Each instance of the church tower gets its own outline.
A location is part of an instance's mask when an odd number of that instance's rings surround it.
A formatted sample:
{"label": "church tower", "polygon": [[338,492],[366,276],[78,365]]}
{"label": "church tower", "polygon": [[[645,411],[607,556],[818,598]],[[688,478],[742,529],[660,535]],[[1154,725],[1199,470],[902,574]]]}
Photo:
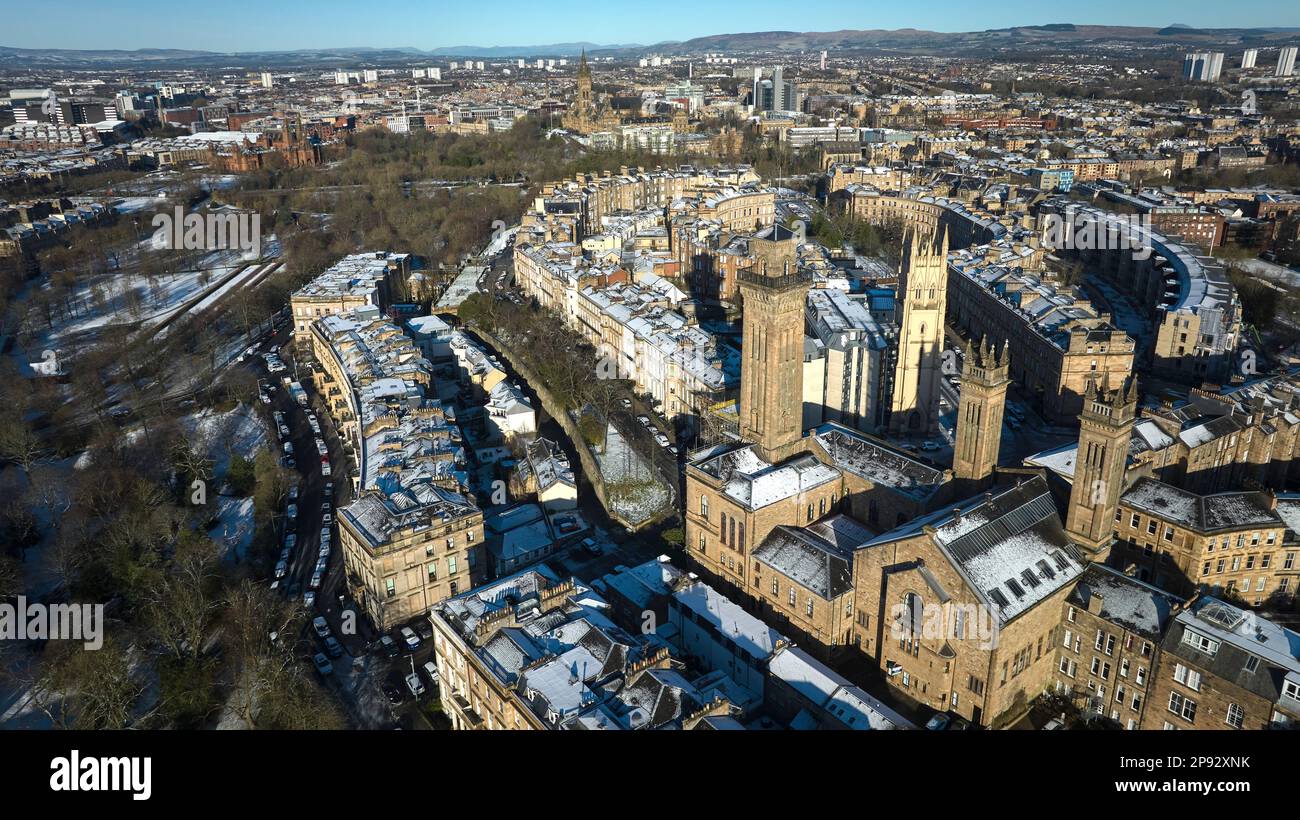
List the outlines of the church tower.
{"label": "church tower", "polygon": [[1124,481],[1127,458],[1138,398],[1136,376],[1130,379],[1126,390],[1124,385],[1112,391],[1107,373],[1099,386],[1091,380],[1084,396],[1084,406],[1080,416],[1080,434],[1065,529],[1072,540],[1082,548],[1091,560],[1102,562],[1107,558],[1114,537],[1115,515]]}
{"label": "church tower", "polygon": [[769,242],[761,249],[755,249],[756,262],[751,268],[740,273],[738,282],[743,301],[743,328],[740,405],[740,432],[743,439],[757,444],[760,454],[771,462],[779,461],[792,453],[802,438],[802,373],[806,301],[809,284],[798,274],[797,263],[783,242]]}
{"label": "church tower", "polygon": [[938,406],[946,304],[948,235],[946,227],[937,239],[934,234],[922,238],[914,229],[905,237],[903,260],[896,309],[899,327],[897,358],[890,425],[891,431],[906,433],[930,433],[938,428]]}
{"label": "church tower", "polygon": [[953,467],[955,476],[963,488],[973,493],[983,490],[989,482],[998,461],[1006,397],[1009,385],[1009,342],[1004,343],[1000,356],[987,340],[977,348],[967,347],[963,369],[957,420]]}

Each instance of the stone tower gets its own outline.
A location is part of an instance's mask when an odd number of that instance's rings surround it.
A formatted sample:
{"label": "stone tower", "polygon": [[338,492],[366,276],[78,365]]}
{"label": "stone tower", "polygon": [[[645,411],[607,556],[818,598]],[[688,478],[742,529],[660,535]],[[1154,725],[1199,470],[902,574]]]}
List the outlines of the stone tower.
{"label": "stone tower", "polygon": [[928,433],[937,430],[939,390],[946,304],[948,235],[946,227],[939,236],[922,236],[913,230],[905,237],[903,259],[896,309],[899,331],[897,347],[898,355],[894,384],[890,426],[892,431],[906,433]]}
{"label": "stone tower", "polygon": [[1123,488],[1130,439],[1134,423],[1138,395],[1136,377],[1112,391],[1107,374],[1099,387],[1094,380],[1089,382],[1080,416],[1080,432],[1066,525],[1067,532],[1093,561],[1103,562],[1108,555],[1113,539],[1116,511]]}
{"label": "stone tower", "polygon": [[745,440],[757,443],[761,455],[772,461],[778,461],[793,452],[802,438],[802,381],[805,314],[808,283],[798,274],[796,264],[788,258],[781,261],[782,254],[760,255],[753,267],[740,273],[738,282],[743,301],[743,330],[740,405],[740,434]]}
{"label": "stone tower", "polygon": [[576,92],[574,102],[562,119],[564,127],[582,133],[589,133],[595,125],[597,114],[597,108],[594,96],[592,74],[583,50],[576,76]]}
{"label": "stone tower", "polygon": [[955,477],[972,493],[982,490],[988,484],[998,460],[1006,397],[1009,384],[1009,342],[1004,343],[1000,356],[987,340],[977,348],[967,347],[962,375],[953,465]]}

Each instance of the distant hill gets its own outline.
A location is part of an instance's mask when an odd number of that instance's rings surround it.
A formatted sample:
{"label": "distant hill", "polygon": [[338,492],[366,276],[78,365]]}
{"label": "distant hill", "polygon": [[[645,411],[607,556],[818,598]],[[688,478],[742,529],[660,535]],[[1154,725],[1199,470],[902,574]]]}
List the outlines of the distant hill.
{"label": "distant hill", "polygon": [[1249,44],[1252,48],[1300,43],[1300,30],[1293,28],[1192,28],[1177,23],[1162,28],[1058,23],[963,32],[948,33],[913,29],[883,30],[844,30],[825,32],[774,31],[720,34],[652,45],[577,42],[524,46],[455,46],[424,50],[409,47],[308,49],[274,52],[225,53],[183,49],[93,50],[0,48],[0,65],[43,67],[104,67],[145,64],[191,67],[328,67],[406,63],[425,58],[472,57],[491,59],[550,57],[575,57],[582,51],[603,56],[630,57],[657,51],[687,56],[712,52],[814,52],[825,50],[848,54],[896,53],[977,56],[1043,52],[1088,53],[1101,43],[1129,43],[1175,47],[1185,46],[1231,48]]}

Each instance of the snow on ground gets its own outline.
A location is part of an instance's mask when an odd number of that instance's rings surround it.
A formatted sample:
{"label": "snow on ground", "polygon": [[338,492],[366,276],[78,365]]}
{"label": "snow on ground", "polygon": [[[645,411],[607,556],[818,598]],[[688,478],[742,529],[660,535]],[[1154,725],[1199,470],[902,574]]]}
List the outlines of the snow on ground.
{"label": "snow on ground", "polygon": [[671,502],[671,491],[660,482],[655,471],[628,443],[613,425],[608,425],[604,452],[593,451],[607,490],[607,501],[614,512],[625,521],[634,525],[649,519]]}
{"label": "snow on ground", "polygon": [[247,556],[254,530],[254,506],[251,498],[235,498],[216,495],[228,473],[231,456],[236,455],[251,460],[268,444],[269,436],[263,421],[252,408],[242,404],[229,412],[220,413],[207,409],[182,418],[180,424],[193,438],[193,443],[204,452],[213,464],[214,483],[209,488],[208,503],[217,505],[218,524],[208,534],[223,546],[225,555],[242,561]]}
{"label": "snow on ground", "polygon": [[1233,260],[1234,265],[1254,275],[1274,283],[1281,284],[1294,288],[1300,288],[1300,272],[1288,267],[1260,259]]}

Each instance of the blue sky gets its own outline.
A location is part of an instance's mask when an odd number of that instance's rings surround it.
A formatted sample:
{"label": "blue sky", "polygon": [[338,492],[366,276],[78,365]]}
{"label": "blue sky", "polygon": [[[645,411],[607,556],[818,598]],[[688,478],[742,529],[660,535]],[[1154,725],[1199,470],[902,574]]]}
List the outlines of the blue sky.
{"label": "blue sky", "polygon": [[[736,0],[730,3],[713,0],[482,0],[478,2],[434,0],[223,0],[213,3],[180,3],[151,0],[62,0],[48,25],[0,25],[0,46],[86,49],[166,47],[226,51],[254,51],[332,47],[383,46],[429,48],[464,45],[530,45],[578,41],[648,44],[712,34],[772,30],[822,31],[843,29],[898,28],[962,31],[1059,22],[1160,26],[1175,23],[1211,27],[1300,26],[1300,6],[1274,0],[1238,0],[1232,3],[1183,0],[1095,0],[1080,4],[1046,3],[1041,0],[931,0],[894,4],[868,0]],[[0,13],[0,19],[12,24],[13,11]]]}

